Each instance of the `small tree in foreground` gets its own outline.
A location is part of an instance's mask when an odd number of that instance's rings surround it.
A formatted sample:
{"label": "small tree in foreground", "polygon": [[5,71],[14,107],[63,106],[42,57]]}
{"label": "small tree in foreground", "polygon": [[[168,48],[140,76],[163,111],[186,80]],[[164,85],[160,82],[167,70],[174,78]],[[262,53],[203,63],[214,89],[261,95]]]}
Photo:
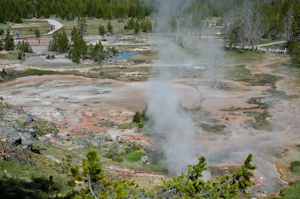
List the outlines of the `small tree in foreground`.
{"label": "small tree in foreground", "polygon": [[203,177],[202,173],[206,168],[206,161],[204,157],[199,158],[199,163],[196,165],[190,165],[188,173],[185,173],[168,181],[163,180],[163,185],[156,187],[155,190],[150,191],[146,191],[142,189],[138,189],[138,185],[134,185],[134,181],[120,180],[114,180],[105,176],[104,171],[100,163],[96,151],[89,151],[83,161],[82,171],[82,176],[85,180],[87,184],[85,188],[75,197],[76,199],[89,198],[112,198],[116,199],[125,198],[183,198],[187,199],[190,198],[217,198],[230,199],[237,198],[238,193],[248,194],[246,189],[256,184],[249,179],[254,174],[249,171],[256,169],[256,166],[251,165],[252,158],[252,154],[250,154],[242,165],[232,174],[228,174],[222,177],[216,176],[216,181],[210,180],[206,182],[201,179]]}
{"label": "small tree in foreground", "polygon": [[13,37],[10,33],[9,29],[7,29],[6,37],[5,37],[4,41],[5,43],[4,48],[6,51],[10,50],[14,50],[14,41]]}
{"label": "small tree in foreground", "polygon": [[106,32],[105,27],[101,25],[100,24],[98,31],[99,31],[99,35],[100,35],[104,36]]}
{"label": "small tree in foreground", "polygon": [[37,28],[35,31],[35,35],[36,37],[40,37],[41,34]]}
{"label": "small tree in foreground", "polygon": [[109,20],[107,28],[108,32],[111,32],[109,33],[113,34],[113,27],[110,22]]}

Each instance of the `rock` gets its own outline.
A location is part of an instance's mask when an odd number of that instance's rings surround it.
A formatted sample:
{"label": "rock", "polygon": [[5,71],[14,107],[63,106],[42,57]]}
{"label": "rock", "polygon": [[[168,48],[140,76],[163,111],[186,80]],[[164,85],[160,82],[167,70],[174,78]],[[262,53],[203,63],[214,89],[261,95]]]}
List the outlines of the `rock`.
{"label": "rock", "polygon": [[105,142],[113,141],[112,137],[108,134],[103,134],[105,135],[100,136],[100,139],[104,141]]}
{"label": "rock", "polygon": [[126,142],[126,138],[122,136],[117,136],[116,139],[116,141]]}
{"label": "rock", "polygon": [[75,140],[74,139],[72,143],[80,146],[84,148],[86,148],[88,146],[94,145],[92,144],[94,143],[87,138],[79,138]]}
{"label": "rock", "polygon": [[28,114],[25,120],[25,124],[27,125],[31,124],[34,120],[31,114]]}
{"label": "rock", "polygon": [[145,153],[141,158],[141,160],[140,161],[145,164],[150,164],[148,158],[148,157]]}
{"label": "rock", "polygon": [[0,119],[0,138],[4,139],[9,142],[8,143],[13,145],[15,146],[19,146],[19,145],[23,148],[27,148],[32,146],[33,142],[33,138],[37,137],[36,136],[36,133],[34,129],[25,128],[14,122],[9,121],[4,119]]}
{"label": "rock", "polygon": [[88,137],[88,139],[93,140],[95,140],[95,135],[92,133],[90,133]]}
{"label": "rock", "polygon": [[52,144],[49,138],[47,137],[43,137],[40,142],[42,145],[44,142],[50,145],[52,145]]}
{"label": "rock", "polygon": [[53,132],[52,136],[53,138],[58,140],[62,143],[64,143],[64,141],[70,141],[71,139],[72,138],[62,135],[64,134],[59,134],[55,132]]}

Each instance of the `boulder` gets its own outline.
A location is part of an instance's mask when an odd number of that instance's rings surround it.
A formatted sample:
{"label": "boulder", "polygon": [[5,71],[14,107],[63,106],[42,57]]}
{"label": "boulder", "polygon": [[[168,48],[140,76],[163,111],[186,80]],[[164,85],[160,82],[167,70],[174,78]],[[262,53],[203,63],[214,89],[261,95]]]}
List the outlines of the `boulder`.
{"label": "boulder", "polygon": [[148,157],[145,153],[141,158],[141,160],[140,161],[145,164],[150,164],[148,158]]}
{"label": "boulder", "polygon": [[37,137],[36,136],[36,133],[34,129],[30,128],[26,128],[14,122],[3,119],[0,119],[0,138],[4,139],[10,144],[16,146],[20,146],[23,148],[27,148],[32,146],[33,142],[33,138]]}

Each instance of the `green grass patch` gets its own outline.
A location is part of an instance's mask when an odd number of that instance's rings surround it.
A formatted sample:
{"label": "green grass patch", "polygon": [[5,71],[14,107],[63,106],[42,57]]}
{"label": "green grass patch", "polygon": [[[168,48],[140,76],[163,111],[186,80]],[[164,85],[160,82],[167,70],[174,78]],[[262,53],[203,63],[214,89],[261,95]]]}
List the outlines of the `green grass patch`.
{"label": "green grass patch", "polygon": [[264,111],[263,113],[260,113],[256,111],[245,111],[244,114],[250,117],[254,117],[256,121],[254,123],[250,123],[250,124],[254,129],[258,130],[262,130],[271,132],[272,131],[281,131],[284,129],[281,125],[273,123],[266,121],[266,118],[270,115],[268,111]]}
{"label": "green grass patch", "polygon": [[205,124],[201,124],[200,126],[203,130],[207,132],[212,133],[222,132],[226,127],[226,125],[222,124],[209,124],[203,123]]}
{"label": "green grass patch", "polygon": [[57,74],[60,72],[50,71],[45,70],[29,69],[31,70],[27,70],[22,73],[16,72],[14,72],[12,76],[15,77],[21,77],[35,75],[48,75]]}
{"label": "green grass patch", "polygon": [[256,74],[252,75],[250,70],[246,68],[245,69],[245,65],[239,65],[237,66],[228,68],[226,72],[226,78],[231,79],[235,81],[243,81],[248,83],[253,86],[270,86],[274,87],[275,83],[283,78],[278,76],[266,74]]}
{"label": "green grass patch", "polygon": [[18,55],[16,54],[8,53],[6,54],[0,54],[0,59],[11,60],[17,60]]}
{"label": "green grass patch", "polygon": [[[48,196],[49,190],[49,177],[53,175],[53,183],[54,181],[53,189],[58,191],[58,196],[62,197],[67,195],[72,190],[67,184],[69,179],[66,177],[53,170],[45,168],[44,166],[36,166],[9,161],[0,161],[0,172],[1,170],[0,179],[0,198],[50,198],[56,194],[52,191]],[[6,178],[3,171],[5,168],[7,171],[13,178],[10,179]],[[26,178],[29,180],[20,180],[21,176],[22,178]]]}
{"label": "green grass patch", "polygon": [[99,122],[93,125],[96,126],[106,128],[113,126],[113,123],[108,121],[104,122]]}
{"label": "green grass patch", "polygon": [[147,153],[143,150],[138,150],[136,151],[135,151],[126,156],[125,159],[132,162],[136,162],[140,160],[143,155]]}
{"label": "green grass patch", "polygon": [[131,129],[135,127],[138,127],[138,123],[130,122],[132,123],[127,123],[119,124],[118,127],[120,129]]}
{"label": "green grass patch", "polygon": [[300,197],[300,182],[298,182],[293,185],[287,186],[281,193],[281,195],[284,196],[280,198],[283,199],[299,199]]}
{"label": "green grass patch", "polygon": [[293,94],[295,95],[288,95],[283,91],[276,91],[276,90],[272,92],[272,96],[277,97],[283,99],[289,100],[290,99],[299,98],[299,95]]}
{"label": "green grass patch", "polygon": [[233,106],[229,108],[224,108],[220,110],[222,111],[234,111],[243,109],[240,107],[235,107]]}
{"label": "green grass patch", "polygon": [[261,61],[265,54],[264,52],[252,51],[245,50],[245,53],[243,53],[242,49],[234,49],[236,50],[229,51],[225,51],[225,54],[226,60],[229,59],[233,60],[233,63],[246,63],[256,61]]}
{"label": "green grass patch", "polygon": [[294,161],[296,162],[292,162],[291,165],[291,169],[292,173],[297,174],[295,175],[300,175],[300,162],[298,161]]}

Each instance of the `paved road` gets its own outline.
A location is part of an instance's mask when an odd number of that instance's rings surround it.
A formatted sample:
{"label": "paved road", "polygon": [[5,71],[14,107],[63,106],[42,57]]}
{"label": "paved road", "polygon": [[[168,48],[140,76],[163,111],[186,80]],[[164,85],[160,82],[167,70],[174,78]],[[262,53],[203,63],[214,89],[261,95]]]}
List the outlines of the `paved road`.
{"label": "paved road", "polygon": [[[257,47],[257,51],[261,51],[269,53],[271,52],[280,53],[286,53],[288,50],[289,49],[281,50],[277,48],[275,49],[267,48],[264,46],[271,46],[273,45],[285,43],[287,41],[277,41],[279,42],[274,42],[263,44],[258,45],[254,45],[254,49],[255,48]],[[248,47],[250,46],[245,46],[245,49],[252,49],[252,46]],[[244,47],[242,46],[235,46],[235,48],[239,48],[241,49]],[[228,45],[227,47],[229,47]]]}
{"label": "paved road", "polygon": [[[50,31],[49,32],[45,34],[41,34],[41,36],[45,36],[50,35],[57,31],[63,27],[63,24],[62,24],[56,20],[54,19],[47,19],[45,20],[49,22],[48,23],[54,26],[55,28],[54,30]],[[35,35],[26,35],[28,36],[24,36],[17,38],[17,37],[14,39],[23,39],[27,38],[36,37]]]}
{"label": "paved road", "polygon": [[52,19],[47,19],[48,22],[55,27],[55,29],[51,31],[48,32],[47,35],[51,35],[52,34],[63,27],[63,24],[62,24],[56,20]]}

